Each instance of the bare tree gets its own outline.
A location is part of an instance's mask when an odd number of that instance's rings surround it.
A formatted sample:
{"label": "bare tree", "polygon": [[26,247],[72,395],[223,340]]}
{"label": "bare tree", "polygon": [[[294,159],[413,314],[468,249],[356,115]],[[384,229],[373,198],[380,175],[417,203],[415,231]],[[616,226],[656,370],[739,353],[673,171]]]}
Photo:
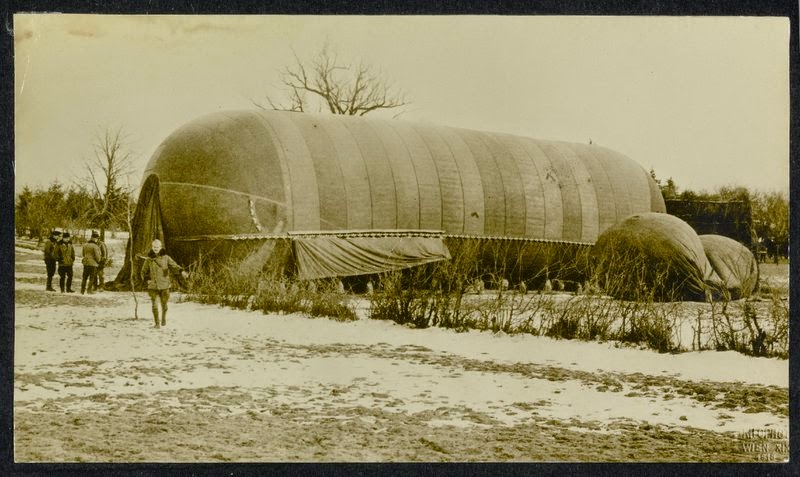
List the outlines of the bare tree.
{"label": "bare tree", "polygon": [[[324,108],[334,114],[362,116],[375,110],[400,108],[409,104],[405,93],[390,83],[370,65],[364,63],[352,64],[340,62],[336,54],[326,43],[312,60],[304,62],[294,53],[295,65],[287,66],[280,74],[281,86],[287,97],[286,102],[277,102],[267,95],[266,100],[267,106],[253,100],[255,105],[263,109],[269,109],[304,112],[318,104],[320,109]],[[308,98],[309,93],[316,101]]]}
{"label": "bare tree", "polygon": [[94,156],[86,161],[87,179],[88,187],[95,199],[89,205],[89,215],[92,221],[99,226],[101,239],[105,239],[105,232],[108,227],[123,222],[127,210],[130,191],[121,186],[121,181],[131,173],[132,167],[132,155],[125,146],[126,137],[121,127],[117,129],[107,129],[97,134],[94,146]]}

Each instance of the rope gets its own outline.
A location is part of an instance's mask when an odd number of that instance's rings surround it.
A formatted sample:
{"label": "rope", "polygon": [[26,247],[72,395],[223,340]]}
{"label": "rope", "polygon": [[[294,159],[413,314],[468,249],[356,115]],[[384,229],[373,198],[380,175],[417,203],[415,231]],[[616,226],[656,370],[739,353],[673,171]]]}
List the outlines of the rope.
{"label": "rope", "polygon": [[495,236],[454,234],[446,234],[442,231],[426,230],[355,230],[337,231],[295,231],[284,234],[238,234],[216,235],[204,235],[176,237],[171,240],[183,242],[201,241],[238,240],[271,240],[324,236],[351,237],[428,237],[506,241],[514,241],[565,245],[588,246],[593,246],[595,243],[572,241],[544,239],[521,237]]}

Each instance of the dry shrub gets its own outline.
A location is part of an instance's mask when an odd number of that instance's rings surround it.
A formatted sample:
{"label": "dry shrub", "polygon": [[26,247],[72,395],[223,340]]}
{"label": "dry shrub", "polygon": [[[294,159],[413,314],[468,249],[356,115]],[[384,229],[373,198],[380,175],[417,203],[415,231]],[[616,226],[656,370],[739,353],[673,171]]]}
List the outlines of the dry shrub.
{"label": "dry shrub", "polygon": [[463,312],[462,301],[467,290],[474,283],[478,268],[478,259],[481,246],[478,241],[463,240],[449,244],[452,259],[406,269],[380,274],[378,290],[370,296],[370,318],[374,319],[389,320],[419,328],[434,326],[463,330],[468,328]]}
{"label": "dry shrub", "polygon": [[[287,274],[288,249],[279,249],[270,257],[264,259],[264,247],[259,247],[243,258],[234,257],[205,263],[200,259],[191,268],[186,299],[207,304],[215,304],[241,309],[260,310],[266,313],[304,313],[314,316],[324,316],[343,321],[356,320],[357,316],[346,295],[341,294],[330,281],[320,280],[314,282],[298,280]],[[255,257],[260,259],[261,267],[252,266]]]}
{"label": "dry shrub", "polygon": [[[462,331],[470,329],[509,333],[527,333],[559,339],[610,340],[645,345],[662,353],[681,350],[680,325],[682,302],[669,294],[670,270],[646,270],[646,263],[628,264],[629,274],[624,277],[612,274],[588,275],[588,249],[580,249],[571,257],[577,261],[571,269],[564,264],[554,269],[540,269],[523,282],[521,272],[507,288],[502,279],[523,269],[507,260],[496,260],[497,269],[487,271],[484,243],[466,240],[448,244],[453,259],[378,275],[374,292],[370,296],[370,318],[390,320],[417,328],[436,326]],[[193,267],[189,283],[189,298],[195,301],[273,313],[303,313],[343,320],[358,319],[348,297],[339,291],[336,280],[299,281],[286,272],[288,259],[284,258],[260,269],[240,266],[243,260],[236,259]],[[762,289],[760,301],[731,301],[725,297],[704,305],[711,322],[704,329],[712,334],[712,347],[722,350],[729,349],[757,356],[788,356],[789,311],[785,296],[775,289],[768,294]],[[549,281],[566,283],[575,293],[551,293],[549,289],[534,291],[534,284],[541,288]],[[702,319],[706,314],[698,310],[696,336],[691,347],[701,349]],[[607,296],[608,288],[623,293],[629,299],[617,299]],[[521,253],[517,244],[512,243],[503,253]],[[484,293],[484,282],[495,289]],[[571,272],[570,278],[584,279],[580,282],[563,278]],[[530,291],[525,287],[518,288],[519,283],[531,284]],[[601,295],[598,283],[606,285]]]}
{"label": "dry shrub", "polygon": [[301,313],[307,311],[305,304],[308,291],[298,283],[282,276],[270,276],[263,277],[259,280],[257,289],[251,303],[251,309],[262,310],[264,314],[274,313]]}
{"label": "dry shrub", "polygon": [[[473,329],[509,333],[527,333],[547,336],[559,339],[614,340],[643,344],[663,352],[676,351],[680,343],[670,305],[656,303],[656,297],[663,299],[666,287],[660,285],[670,278],[668,272],[657,273],[633,267],[635,284],[627,296],[635,296],[638,300],[617,300],[598,295],[598,277],[584,278],[589,267],[589,249],[579,247],[569,256],[574,262],[571,267],[565,262],[552,269],[544,268],[525,282],[520,275],[513,284],[503,279],[524,268],[508,258],[513,252],[523,256],[520,245],[512,242],[505,248],[495,245],[495,269],[487,268],[486,245],[475,241],[462,241],[450,245],[452,260],[381,275],[379,288],[371,297],[370,318],[386,319],[418,328],[437,326],[459,330]],[[605,276],[603,281],[607,286],[630,287],[632,278],[628,277]],[[556,285],[575,290],[575,294],[551,293],[551,279]],[[519,287],[519,283],[539,284],[545,291],[528,292],[527,286]],[[483,283],[488,283],[494,290],[488,293],[483,292]],[[553,263],[553,257],[548,256],[549,263]]]}
{"label": "dry shrub", "polygon": [[675,352],[680,350],[680,337],[678,333],[679,329],[677,322],[679,318],[675,312],[677,307],[676,303],[659,303],[651,302],[634,302],[637,306],[633,307],[632,313],[628,316],[627,322],[615,333],[615,339],[622,342],[641,343],[645,344],[650,348],[662,352]]}
{"label": "dry shrub", "polygon": [[543,330],[544,335],[556,338],[590,340],[604,340],[613,339],[612,326],[615,320],[614,307],[615,301],[592,296],[574,296],[560,303],[550,300],[547,306],[540,307],[540,313],[546,313]]}
{"label": "dry shrub", "polygon": [[[697,307],[697,325],[692,341],[692,349],[702,349],[703,316],[711,316],[711,326],[705,324],[705,333],[712,332],[715,349],[733,349],[750,355],[787,357],[788,352],[788,305],[779,293],[770,293],[758,307],[746,301],[731,301],[725,290],[708,285],[707,302],[689,305],[682,300],[683,279],[675,270],[652,267],[639,256],[616,257],[624,263],[625,273],[609,273],[608,269],[594,268],[581,284],[555,276],[545,268],[538,275],[528,279],[528,283],[566,283],[575,293],[532,292],[504,282],[510,261],[503,254],[496,260],[497,270],[487,272],[484,253],[475,243],[463,242],[450,249],[454,260],[381,275],[379,289],[371,297],[371,319],[388,319],[415,327],[439,326],[461,331],[471,329],[510,333],[527,333],[559,339],[608,340],[643,345],[660,352],[676,352],[682,350],[682,329],[684,320],[693,320],[685,313]],[[584,254],[582,260],[574,266],[575,276],[580,277],[579,270],[589,270],[588,254]],[[495,289],[488,293],[483,291],[483,282]],[[496,251],[508,253],[512,248]],[[559,274],[567,267],[558,267]]]}
{"label": "dry shrub", "polygon": [[572,299],[557,306],[555,302],[551,302],[551,305],[542,309],[546,314],[546,321],[547,325],[544,329],[544,335],[550,337],[560,339],[574,339],[579,337],[578,335],[580,327],[581,316],[575,313],[572,307]]}
{"label": "dry shrub", "polygon": [[770,357],[788,358],[789,318],[788,304],[779,293],[771,293],[764,299],[758,299],[715,302],[711,304],[711,325],[714,347],[718,350],[734,350],[748,355]]}
{"label": "dry shrub", "polygon": [[600,285],[605,293],[617,299],[640,302],[666,302],[683,301],[685,296],[689,296],[694,300],[702,300],[701,292],[695,290],[699,278],[685,275],[686,267],[677,266],[678,261],[662,260],[655,259],[636,249],[614,248],[602,255],[598,254],[592,257],[591,280]]}
{"label": "dry shrub", "polygon": [[[416,282],[415,278],[419,278],[422,267],[417,267],[410,273],[403,271],[394,271],[380,275],[379,290],[371,296],[370,319],[391,320],[399,324],[407,324],[417,328],[426,328],[431,324],[432,316],[436,311],[437,306],[437,293],[414,286]],[[442,296],[440,291],[438,295]]]}
{"label": "dry shrub", "polygon": [[204,262],[200,260],[191,266],[187,283],[188,291],[186,295],[186,299],[206,304],[216,304],[241,309],[247,309],[250,298],[255,294],[257,283],[255,274],[241,273],[238,260],[230,259],[225,261]]}
{"label": "dry shrub", "polygon": [[766,342],[768,355],[775,356],[787,359],[789,352],[789,326],[790,318],[788,302],[783,296],[777,293],[774,293],[769,296],[769,310],[767,319],[770,327],[770,335],[768,335]]}
{"label": "dry shrub", "polygon": [[340,292],[337,280],[320,280],[320,284],[307,290],[305,301],[306,312],[312,316],[323,317],[328,317],[338,321],[353,321],[358,319],[354,308],[349,302],[347,295]]}

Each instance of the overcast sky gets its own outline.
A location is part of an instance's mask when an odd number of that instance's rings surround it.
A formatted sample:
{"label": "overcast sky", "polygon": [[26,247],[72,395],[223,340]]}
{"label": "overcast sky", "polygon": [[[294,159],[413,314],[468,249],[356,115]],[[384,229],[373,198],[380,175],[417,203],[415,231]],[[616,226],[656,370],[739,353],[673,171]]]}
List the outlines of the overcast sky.
{"label": "overcast sky", "polygon": [[710,190],[721,185],[743,185],[764,190],[788,190],[789,132],[789,20],[780,18],[704,17],[569,17],[441,16],[437,17],[365,16],[129,16],[18,14],[14,16],[15,72],[15,188],[46,186],[56,179],[68,185],[80,175],[99,131],[122,127],[129,136],[127,144],[137,159],[131,185],[138,185],[146,162],[162,140],[181,125],[201,115],[221,110],[247,109],[274,89],[280,68],[292,62],[292,49],[302,58],[311,57],[326,40],[344,59],[365,60],[406,91],[413,103],[400,120],[518,134],[536,138],[598,144],[623,153],[664,178],[673,177],[680,189]]}

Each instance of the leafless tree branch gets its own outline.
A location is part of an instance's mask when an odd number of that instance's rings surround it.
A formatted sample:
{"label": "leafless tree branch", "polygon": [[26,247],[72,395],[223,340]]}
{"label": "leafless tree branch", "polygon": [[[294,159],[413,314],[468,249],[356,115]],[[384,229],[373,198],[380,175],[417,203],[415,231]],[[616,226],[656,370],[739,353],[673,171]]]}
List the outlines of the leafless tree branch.
{"label": "leafless tree branch", "polygon": [[85,180],[88,189],[93,192],[94,200],[90,206],[90,215],[93,221],[99,225],[101,237],[104,236],[105,230],[120,218],[124,204],[130,192],[122,183],[132,171],[133,156],[126,148],[127,137],[124,133],[122,128],[114,129],[109,128],[97,133],[94,144],[94,156],[85,161],[87,176]]}
{"label": "leafless tree branch", "polygon": [[[281,86],[288,98],[288,103],[277,102],[267,95],[266,102],[270,109],[302,112],[308,110],[309,103],[306,92],[317,98],[332,114],[353,115],[361,116],[380,109],[390,109],[401,108],[410,104],[405,93],[384,80],[381,74],[376,74],[371,66],[362,62],[354,66],[340,62],[337,55],[331,51],[329,45],[324,44],[315,58],[305,63],[294,53],[294,65],[285,67],[280,75]],[[262,103],[252,101],[258,108],[267,109]]]}

